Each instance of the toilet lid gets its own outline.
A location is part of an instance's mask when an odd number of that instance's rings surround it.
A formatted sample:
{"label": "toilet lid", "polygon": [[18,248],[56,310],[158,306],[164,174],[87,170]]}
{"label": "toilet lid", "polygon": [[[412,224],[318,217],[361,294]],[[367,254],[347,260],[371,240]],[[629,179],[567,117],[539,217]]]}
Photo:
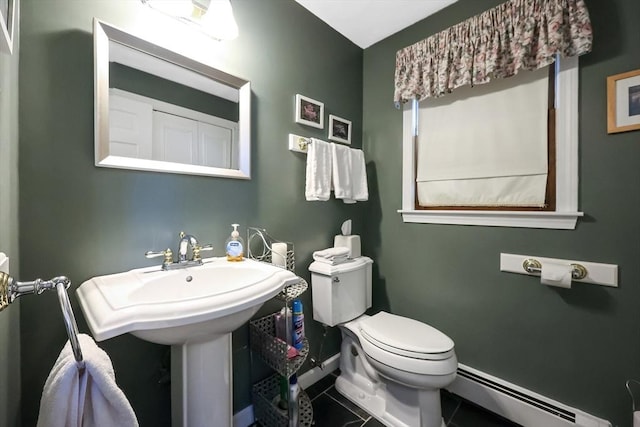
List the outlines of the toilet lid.
{"label": "toilet lid", "polygon": [[360,324],[360,331],[365,339],[377,347],[398,355],[421,359],[439,360],[451,357],[454,346],[453,341],[442,332],[424,323],[414,320],[384,312],[380,312],[363,320]]}

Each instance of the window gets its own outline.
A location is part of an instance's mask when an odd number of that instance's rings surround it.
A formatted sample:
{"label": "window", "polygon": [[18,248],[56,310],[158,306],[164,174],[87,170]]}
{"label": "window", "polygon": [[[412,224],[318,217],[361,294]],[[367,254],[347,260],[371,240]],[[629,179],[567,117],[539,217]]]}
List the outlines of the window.
{"label": "window", "polygon": [[574,229],[578,218],[584,214],[577,212],[578,169],[578,62],[577,56],[556,61],[556,86],[555,90],[556,124],[556,155],[555,174],[556,205],[554,211],[486,210],[415,210],[416,190],[416,168],[417,164],[415,134],[418,117],[418,106],[416,101],[405,104],[403,115],[403,205],[400,211],[405,222],[521,227],[536,228]]}
{"label": "window", "polygon": [[549,157],[553,155],[555,135],[549,135],[549,128],[553,126],[553,99],[554,67],[547,66],[531,71],[522,70],[512,77],[492,80],[487,84],[461,87],[443,97],[420,100],[418,115],[416,198],[416,209],[509,209],[548,210],[556,202],[547,198],[548,174],[552,175],[555,164],[549,165]]}

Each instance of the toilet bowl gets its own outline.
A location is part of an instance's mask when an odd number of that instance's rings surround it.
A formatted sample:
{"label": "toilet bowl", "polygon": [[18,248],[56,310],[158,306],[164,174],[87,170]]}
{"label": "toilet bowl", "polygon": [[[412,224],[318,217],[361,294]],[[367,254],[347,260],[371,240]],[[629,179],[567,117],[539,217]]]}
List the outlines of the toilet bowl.
{"label": "toilet bowl", "polygon": [[363,314],[371,305],[371,260],[366,257],[359,257],[347,263],[336,265],[314,262],[309,268],[312,273],[312,290],[314,319],[330,326],[339,326],[342,333],[340,364],[341,373],[336,382],[336,388],[339,392],[374,416],[387,427],[443,427],[439,390],[447,386],[455,379],[457,364],[453,341],[437,329],[418,321],[382,311],[372,316]]}

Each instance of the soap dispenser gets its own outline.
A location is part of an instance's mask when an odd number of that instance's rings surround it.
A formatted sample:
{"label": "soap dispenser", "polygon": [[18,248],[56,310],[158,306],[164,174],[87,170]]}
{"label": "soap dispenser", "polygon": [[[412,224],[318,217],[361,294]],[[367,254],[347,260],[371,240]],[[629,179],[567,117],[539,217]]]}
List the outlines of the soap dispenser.
{"label": "soap dispenser", "polygon": [[242,261],[244,256],[244,242],[239,233],[237,228],[240,224],[232,224],[233,230],[229,238],[227,239],[225,247],[227,259],[229,261]]}

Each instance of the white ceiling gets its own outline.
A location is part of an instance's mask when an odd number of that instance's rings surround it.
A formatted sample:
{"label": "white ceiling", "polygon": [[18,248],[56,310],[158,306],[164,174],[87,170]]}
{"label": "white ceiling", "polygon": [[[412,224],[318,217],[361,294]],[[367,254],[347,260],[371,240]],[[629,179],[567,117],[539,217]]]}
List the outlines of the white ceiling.
{"label": "white ceiling", "polygon": [[393,34],[421,20],[458,0],[295,0],[304,7],[357,45],[364,49]]}

